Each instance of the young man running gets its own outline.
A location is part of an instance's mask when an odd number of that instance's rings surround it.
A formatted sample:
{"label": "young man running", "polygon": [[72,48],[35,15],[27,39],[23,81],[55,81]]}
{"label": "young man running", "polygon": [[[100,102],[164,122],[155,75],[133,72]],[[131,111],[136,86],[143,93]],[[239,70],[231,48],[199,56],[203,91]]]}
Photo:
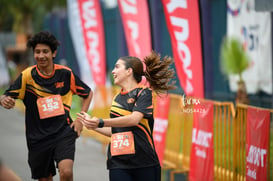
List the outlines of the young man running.
{"label": "young man running", "polygon": [[10,86],[0,98],[0,105],[7,109],[13,108],[15,104],[15,99],[21,99],[25,106],[25,114],[26,136],[28,151],[28,162],[31,169],[32,178],[41,181],[51,181],[56,173],[56,167],[59,168],[60,181],[73,181],[73,166],[75,150],[75,142],[77,137],[80,136],[83,126],[81,122],[77,119],[73,121],[69,114],[72,102],[72,96],[75,94],[83,98],[81,109],[83,111],[88,111],[89,106],[92,99],[93,93],[91,89],[84,83],[67,67],[52,63],[56,56],[59,43],[53,34],[43,31],[34,35],[27,43],[27,48],[32,48],[36,65],[31,66],[22,71],[18,78]]}

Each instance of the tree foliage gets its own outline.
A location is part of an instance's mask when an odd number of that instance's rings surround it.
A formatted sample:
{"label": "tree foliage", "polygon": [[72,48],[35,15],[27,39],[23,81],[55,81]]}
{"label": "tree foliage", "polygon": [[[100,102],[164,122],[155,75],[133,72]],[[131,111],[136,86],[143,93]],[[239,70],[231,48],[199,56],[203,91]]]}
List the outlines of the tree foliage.
{"label": "tree foliage", "polygon": [[235,74],[239,75],[240,81],[242,80],[242,75],[243,71],[245,71],[249,65],[249,58],[241,43],[237,38],[233,37],[225,37],[222,42],[221,47],[220,57],[221,61],[221,69],[224,74],[227,75],[231,74]]}
{"label": "tree foliage", "polygon": [[44,16],[54,8],[57,7],[66,7],[66,0],[39,0],[41,1],[33,0],[0,0],[0,13],[1,17],[0,24],[0,31],[4,30],[1,28],[12,27],[11,31],[13,31],[19,33],[32,33],[33,29],[33,27],[37,27],[42,24],[43,20],[44,20]]}

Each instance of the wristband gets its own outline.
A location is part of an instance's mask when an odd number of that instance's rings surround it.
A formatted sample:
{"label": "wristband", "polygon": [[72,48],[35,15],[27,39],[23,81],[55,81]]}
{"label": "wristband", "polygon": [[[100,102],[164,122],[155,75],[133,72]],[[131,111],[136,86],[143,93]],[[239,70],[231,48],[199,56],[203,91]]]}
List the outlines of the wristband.
{"label": "wristband", "polygon": [[100,128],[104,127],[104,123],[103,119],[100,118],[99,121],[98,128]]}

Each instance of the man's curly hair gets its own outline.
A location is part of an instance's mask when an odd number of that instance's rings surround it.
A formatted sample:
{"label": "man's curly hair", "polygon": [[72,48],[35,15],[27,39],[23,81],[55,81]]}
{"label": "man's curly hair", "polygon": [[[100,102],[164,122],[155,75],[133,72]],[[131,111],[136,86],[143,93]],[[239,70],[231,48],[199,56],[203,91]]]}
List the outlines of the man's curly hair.
{"label": "man's curly hair", "polygon": [[36,34],[28,40],[27,45],[28,48],[32,48],[34,50],[37,44],[45,44],[49,46],[52,52],[56,51],[58,46],[60,45],[60,43],[56,38],[54,35],[47,31],[42,31]]}

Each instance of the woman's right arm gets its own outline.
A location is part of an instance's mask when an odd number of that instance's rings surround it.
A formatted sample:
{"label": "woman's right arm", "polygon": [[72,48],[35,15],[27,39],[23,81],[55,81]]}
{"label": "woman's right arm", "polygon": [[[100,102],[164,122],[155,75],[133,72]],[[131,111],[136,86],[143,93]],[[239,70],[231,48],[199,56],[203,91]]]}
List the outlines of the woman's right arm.
{"label": "woman's right arm", "polygon": [[85,127],[90,130],[93,130],[97,132],[106,136],[111,137],[112,133],[111,127],[105,127],[99,128],[97,127],[97,123],[96,121],[92,122],[89,122],[92,124],[85,124],[85,120],[88,119],[86,120],[99,119],[95,117],[91,118],[86,112],[82,111],[81,113],[77,113],[77,119],[82,122]]}

